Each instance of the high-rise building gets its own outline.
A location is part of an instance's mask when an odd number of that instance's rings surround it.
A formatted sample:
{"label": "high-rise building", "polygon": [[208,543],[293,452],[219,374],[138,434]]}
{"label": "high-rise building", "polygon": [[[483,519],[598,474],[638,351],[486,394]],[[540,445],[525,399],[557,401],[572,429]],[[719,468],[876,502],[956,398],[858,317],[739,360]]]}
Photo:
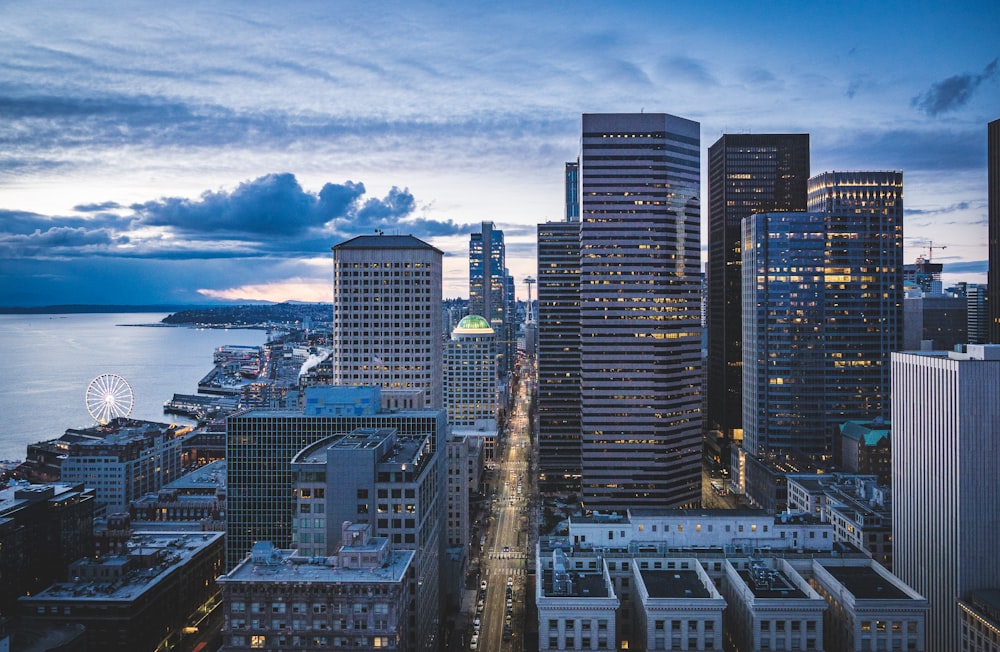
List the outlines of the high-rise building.
{"label": "high-rise building", "polygon": [[989,343],[989,336],[988,289],[985,284],[968,284],[965,289],[965,293],[967,304],[967,323],[968,343],[977,344]]}
{"label": "high-rise building", "polygon": [[324,439],[302,450],[292,460],[295,513],[299,517],[293,531],[293,544],[304,558],[329,555],[350,541],[342,539],[347,533],[342,524],[352,521],[370,526],[373,534],[386,538],[393,548],[415,550],[410,603],[406,611],[416,619],[405,648],[434,650],[440,610],[435,607],[439,602],[444,496],[439,491],[443,453],[434,456],[431,435],[399,437],[395,428],[359,428],[348,434]]}
{"label": "high-rise building", "polygon": [[[707,431],[720,431],[725,444],[742,439],[742,282],[741,278],[742,220],[753,213],[784,211],[805,211],[807,203],[807,184],[810,166],[808,134],[724,134],[708,151],[708,249],[706,317],[708,344],[705,427]],[[728,447],[724,445],[720,450],[721,462],[728,463]]]}
{"label": "high-rise building", "polygon": [[579,315],[580,319],[581,458],[583,501],[589,509],[621,510],[630,505],[684,506],[700,503],[701,453],[700,196],[700,128],[697,122],[662,113],[638,114],[584,114],[582,121]]}
{"label": "high-rise building", "polygon": [[506,266],[504,235],[491,221],[482,222],[482,231],[470,234],[469,253],[469,314],[483,316],[488,320],[494,331],[499,359],[498,371],[503,377],[510,369],[514,351],[513,325],[514,319],[512,279],[508,280],[509,275]]}
{"label": "high-rise building", "polygon": [[305,411],[276,411],[256,410],[237,414],[227,419],[228,506],[226,548],[227,569],[232,569],[248,554],[255,542],[268,541],[283,549],[291,547],[294,500],[292,493],[292,459],[299,451],[320,440],[333,435],[344,435],[358,428],[394,428],[400,436],[431,436],[432,447],[443,455],[447,421],[444,410],[382,410],[378,387],[335,387],[319,386],[305,389]]}
{"label": "high-rise building", "polygon": [[546,489],[564,490],[578,488],[580,476],[580,313],[579,298],[580,268],[579,223],[571,221],[542,223],[537,226],[538,346],[537,374],[538,454],[539,485]]}
{"label": "high-rise building", "polygon": [[902,308],[902,174],[898,172],[824,173],[810,179],[810,212],[756,213],[743,222],[743,452],[761,459],[780,452],[820,454],[829,452],[834,430],[847,419],[889,418],[889,354],[900,347]]}
{"label": "high-rise building", "polygon": [[990,343],[1000,344],[1000,118],[988,123],[988,235],[989,251],[988,296],[987,302],[990,315]]}
{"label": "high-rise building", "polygon": [[962,625],[958,601],[973,591],[1000,588],[1000,558],[994,549],[1000,526],[1000,510],[996,510],[995,473],[1000,463],[1000,446],[996,445],[1000,412],[996,389],[1000,386],[1000,345],[968,345],[967,352],[909,352],[892,354],[893,522],[894,574],[926,597],[931,605],[927,620],[928,652],[962,651]]}
{"label": "high-rise building", "polygon": [[412,236],[373,235],[356,237],[333,247],[333,288],[334,292],[332,338],[333,381],[337,385],[378,385],[384,388],[382,395],[388,407],[400,407],[401,396],[423,392],[423,403],[413,407],[437,409],[442,407],[442,252]]}
{"label": "high-rise building", "polygon": [[453,330],[445,349],[445,404],[450,424],[458,426],[472,426],[483,424],[495,430],[497,426],[497,379],[494,332],[485,318],[477,315],[470,315],[463,318]]}
{"label": "high-rise building", "polygon": [[567,162],[564,169],[565,179],[565,221],[570,222],[579,222],[580,218],[579,174],[579,160],[571,162]]}

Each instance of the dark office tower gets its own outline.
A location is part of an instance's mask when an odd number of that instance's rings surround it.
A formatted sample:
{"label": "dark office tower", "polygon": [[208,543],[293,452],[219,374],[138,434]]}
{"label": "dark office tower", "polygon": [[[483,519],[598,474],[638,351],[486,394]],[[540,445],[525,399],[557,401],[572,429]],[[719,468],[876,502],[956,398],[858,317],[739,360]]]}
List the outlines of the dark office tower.
{"label": "dark office tower", "polygon": [[741,220],[754,213],[782,211],[805,211],[807,202],[807,184],[810,166],[808,134],[724,134],[708,151],[708,266],[706,326],[708,331],[707,399],[704,423],[707,432],[721,432],[720,463],[728,464],[728,445],[742,438],[742,407]]}
{"label": "dark office tower", "polygon": [[500,358],[497,371],[503,376],[508,371],[513,352],[511,341],[513,315],[509,310],[508,283],[505,256],[504,232],[495,228],[493,222],[482,222],[482,231],[470,234],[469,253],[469,314],[484,316],[489,321],[494,331],[497,343],[497,351]]}
{"label": "dark office tower", "polygon": [[900,348],[902,329],[902,247],[903,189],[901,172],[827,172],[809,179],[809,212],[758,213],[744,219],[743,260],[744,301],[743,305],[744,453],[760,458],[776,453],[795,451],[807,454],[821,454],[828,449],[833,429],[846,420],[880,418],[889,420],[890,353]]}
{"label": "dark office tower", "polygon": [[373,235],[356,237],[333,247],[333,320],[332,333],[334,385],[380,385],[387,407],[427,408],[440,409],[443,405],[442,251],[410,235],[400,236]]}
{"label": "dark office tower", "polygon": [[568,222],[579,222],[580,218],[579,177],[579,160],[565,163],[565,220]]}
{"label": "dark office tower", "polygon": [[580,254],[581,461],[583,501],[588,509],[621,510],[631,506],[681,507],[700,504],[701,448],[700,199],[700,128],[697,122],[662,113],[640,114],[584,114],[582,128]]}
{"label": "dark office tower", "polygon": [[580,323],[579,293],[580,272],[579,221],[540,223],[537,228],[538,347],[538,387],[537,392],[539,485],[546,490],[575,490],[579,488],[580,472]]}
{"label": "dark office tower", "polygon": [[990,316],[990,342],[1000,344],[1000,118],[988,123],[988,183],[989,263],[987,304]]}

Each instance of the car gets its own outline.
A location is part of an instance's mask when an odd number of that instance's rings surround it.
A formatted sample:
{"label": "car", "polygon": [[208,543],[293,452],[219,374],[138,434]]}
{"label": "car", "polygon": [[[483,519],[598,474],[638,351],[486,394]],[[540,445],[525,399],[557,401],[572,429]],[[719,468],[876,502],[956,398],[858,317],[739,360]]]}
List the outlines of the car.
{"label": "car", "polygon": [[503,548],[503,552],[509,552],[510,550],[509,546],[504,546]]}
{"label": "car", "polygon": [[480,589],[484,591],[487,587],[487,582],[486,580],[482,580],[480,585]]}
{"label": "car", "polygon": [[474,628],[478,631],[481,626],[481,622],[480,618],[476,617],[473,623]]}
{"label": "car", "polygon": [[512,587],[513,583],[513,578],[512,576],[508,576],[507,581],[507,585],[508,587]]}
{"label": "car", "polygon": [[512,599],[510,598],[508,598],[506,602],[507,606],[508,609],[512,609]]}

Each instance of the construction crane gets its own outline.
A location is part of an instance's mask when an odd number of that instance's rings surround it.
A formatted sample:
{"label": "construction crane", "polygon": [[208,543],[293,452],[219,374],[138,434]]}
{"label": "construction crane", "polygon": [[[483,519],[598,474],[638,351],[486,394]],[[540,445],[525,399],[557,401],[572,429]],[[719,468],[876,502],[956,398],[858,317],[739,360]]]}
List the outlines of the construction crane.
{"label": "construction crane", "polygon": [[930,263],[932,262],[933,252],[934,249],[946,249],[948,245],[944,245],[934,246],[932,241],[928,241],[928,247],[927,245],[928,253],[927,262]]}

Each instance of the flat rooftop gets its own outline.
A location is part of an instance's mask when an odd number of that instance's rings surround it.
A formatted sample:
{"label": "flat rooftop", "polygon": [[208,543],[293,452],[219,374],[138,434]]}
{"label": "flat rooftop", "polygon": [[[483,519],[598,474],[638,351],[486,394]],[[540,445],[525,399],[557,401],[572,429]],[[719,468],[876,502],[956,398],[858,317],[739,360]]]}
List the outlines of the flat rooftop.
{"label": "flat rooftop", "polygon": [[605,582],[603,572],[589,572],[567,571],[570,582],[566,592],[558,592],[554,589],[553,570],[545,570],[542,577],[543,587],[543,594],[547,597],[581,597],[604,598],[609,597],[608,588]]}
{"label": "flat rooftop", "polygon": [[400,582],[411,565],[415,552],[411,550],[396,550],[391,552],[385,565],[372,569],[348,569],[335,565],[328,565],[327,560],[335,557],[304,558],[296,556],[294,550],[280,550],[276,563],[254,563],[253,558],[249,557],[220,581],[264,583],[306,583],[310,582],[323,583],[363,582],[372,583],[379,582],[393,584]]}
{"label": "flat rooftop", "polygon": [[651,598],[711,598],[710,594],[703,584],[697,572],[692,570],[641,570],[640,574]]}
{"label": "flat rooftop", "polygon": [[219,460],[201,467],[165,485],[164,488],[181,490],[183,492],[189,492],[193,491],[210,493],[214,493],[214,489],[227,487],[227,460]]}
{"label": "flat rooftop", "polygon": [[775,569],[770,569],[768,583],[756,583],[748,570],[737,571],[740,577],[757,598],[803,598],[807,597],[805,593],[794,585],[788,577],[782,571]]}
{"label": "flat rooftop", "polygon": [[119,575],[113,571],[125,567],[130,562],[125,556],[103,557],[92,562],[111,571],[107,579],[90,579],[55,583],[39,593],[18,598],[23,601],[71,600],[85,602],[106,602],[111,601],[130,602],[141,598],[142,594],[179,569],[207,547],[217,543],[221,546],[224,532],[150,532],[136,533],[129,539],[128,546],[132,554],[157,555],[151,565],[138,565],[126,574]]}
{"label": "flat rooftop", "polygon": [[823,566],[824,569],[828,572],[852,594],[857,598],[866,600],[877,599],[895,600],[912,598],[893,583],[878,573],[871,566]]}

